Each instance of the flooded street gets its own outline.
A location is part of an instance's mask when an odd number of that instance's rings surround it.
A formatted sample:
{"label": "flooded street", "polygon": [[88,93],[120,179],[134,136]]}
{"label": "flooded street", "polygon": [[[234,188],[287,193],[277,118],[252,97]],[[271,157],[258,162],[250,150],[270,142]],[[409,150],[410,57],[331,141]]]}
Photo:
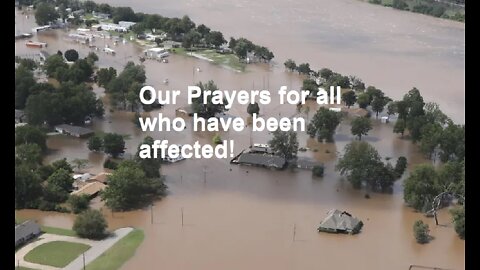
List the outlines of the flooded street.
{"label": "flooded street", "polygon": [[[346,144],[353,140],[348,120],[338,126],[334,144],[319,144],[304,133],[299,133],[300,146],[319,150],[299,154],[315,158],[326,165],[324,178],[312,178],[310,170],[278,171],[229,164],[229,160],[185,160],[178,163],[162,166],[169,192],[168,196],[154,204],[153,208],[121,213],[113,213],[96,200],[91,207],[103,209],[111,230],[127,225],[145,229],[145,239],[134,256],[121,268],[125,270],[148,269],[366,269],[407,269],[412,264],[460,270],[465,268],[465,244],[455,233],[447,209],[440,211],[439,222],[447,226],[435,226],[435,221],[403,205],[402,180],[396,182],[393,194],[371,194],[371,199],[364,199],[365,192],[355,190],[334,171],[336,161]],[[328,67],[341,73],[356,75],[383,90],[396,100],[414,86],[420,89],[425,100],[439,103],[443,111],[458,122],[464,122],[465,92],[464,78],[465,30],[464,24],[398,11],[353,0],[331,1],[324,0],[280,1],[259,4],[251,0],[245,0],[228,3],[221,1],[172,1],[159,4],[151,0],[129,1],[106,1],[115,6],[132,6],[133,10],[172,16],[189,15],[194,21],[222,31],[227,39],[230,35],[243,36],[274,51],[276,66],[263,65],[248,66],[247,72],[239,73],[194,58],[171,55],[168,64],[148,60],[144,63],[148,83],[158,89],[186,90],[188,85],[213,79],[221,90],[269,89],[274,93],[283,85],[297,90],[302,86],[302,78],[284,70],[283,63],[287,58],[310,63],[314,68]],[[193,132],[190,117],[185,131],[144,133],[133,125],[133,112],[111,111],[106,108],[104,120],[94,121],[92,128],[97,131],[112,132],[129,135],[126,141],[127,153],[134,154],[139,143],[148,135],[156,139],[167,139],[171,143],[211,143],[214,132]],[[394,163],[399,156],[406,156],[410,168],[425,161],[417,146],[393,133],[391,124],[383,124],[374,119],[374,129],[364,139],[373,145],[382,157],[390,157]],[[88,152],[86,140],[53,135],[47,142],[50,151],[44,163],[65,157],[69,160],[76,158],[89,159],[91,172],[98,173],[103,171],[104,154]],[[331,208],[345,210],[362,219],[365,224],[360,234],[354,236],[319,233],[315,229]],[[115,48],[117,55],[111,56],[98,51],[100,68],[112,66],[118,70],[129,60],[137,62],[142,49],[131,43],[114,46],[112,40],[97,39],[94,44],[102,48],[106,43]],[[31,39],[49,43],[46,49],[49,53],[75,48],[84,58],[91,49],[86,46],[65,41],[66,32],[59,30],[36,35]],[[75,215],[25,210],[16,211],[18,217],[34,218],[44,225],[71,228]],[[235,154],[253,143],[266,143],[272,136],[266,132],[251,132],[250,126],[241,132],[220,132],[222,139],[235,139]],[[296,106],[278,104],[277,95],[272,93],[272,104],[259,107],[263,117],[296,115]],[[428,222],[434,240],[425,246],[415,243],[412,227],[417,218]],[[177,107],[186,106],[186,96],[182,95],[178,103],[150,113],[154,117],[160,112],[173,118]],[[17,30],[29,31],[33,25],[32,19],[16,13]],[[236,104],[228,113],[247,119],[246,106]],[[25,47],[25,40],[16,41],[16,55],[39,51]],[[318,107],[310,103],[310,119]],[[103,89],[94,86],[95,93],[103,97]],[[167,77],[170,85],[162,85]]]}

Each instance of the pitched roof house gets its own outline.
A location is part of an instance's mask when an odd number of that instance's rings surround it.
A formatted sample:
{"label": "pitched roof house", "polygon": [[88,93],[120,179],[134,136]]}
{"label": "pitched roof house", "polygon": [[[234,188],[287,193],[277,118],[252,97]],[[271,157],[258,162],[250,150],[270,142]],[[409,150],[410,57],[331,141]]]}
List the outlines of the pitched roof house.
{"label": "pitched roof house", "polygon": [[327,213],[327,217],[321,222],[318,228],[319,232],[343,233],[355,234],[359,232],[363,226],[363,222],[349,213],[344,211],[341,211],[336,209],[332,209]]}

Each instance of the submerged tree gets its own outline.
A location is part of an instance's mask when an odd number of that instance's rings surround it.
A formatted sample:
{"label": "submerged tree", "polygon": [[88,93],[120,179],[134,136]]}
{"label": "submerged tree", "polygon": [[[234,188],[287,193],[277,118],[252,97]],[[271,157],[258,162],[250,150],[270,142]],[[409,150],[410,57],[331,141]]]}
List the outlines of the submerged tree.
{"label": "submerged tree", "polygon": [[360,141],[363,135],[367,135],[368,133],[372,128],[371,120],[369,118],[365,117],[357,117],[351,121],[351,133],[356,136],[357,136]]}
{"label": "submerged tree", "polygon": [[315,114],[309,124],[307,128],[307,134],[312,138],[317,138],[318,141],[323,141],[324,139],[328,141],[333,141],[333,136],[337,127],[340,123],[341,117],[339,113],[332,111],[322,106]]}
{"label": "submerged tree", "polygon": [[281,131],[277,129],[277,130],[273,132],[273,138],[268,142],[273,151],[278,153],[287,160],[294,158],[297,156],[299,144],[297,138],[296,132],[292,131]]}
{"label": "submerged tree", "polygon": [[422,220],[418,220],[414,222],[413,229],[415,238],[418,243],[423,244],[427,243],[430,241],[429,228],[428,224],[425,224]]}

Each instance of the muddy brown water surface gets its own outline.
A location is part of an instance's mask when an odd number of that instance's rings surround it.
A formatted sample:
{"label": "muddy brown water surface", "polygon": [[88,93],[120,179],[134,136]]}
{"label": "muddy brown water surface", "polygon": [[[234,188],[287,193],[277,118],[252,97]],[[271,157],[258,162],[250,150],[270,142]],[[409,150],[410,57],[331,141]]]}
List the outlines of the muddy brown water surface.
{"label": "muddy brown water surface", "polygon": [[[103,210],[111,229],[127,226],[139,227],[145,230],[146,238],[135,254],[121,269],[408,269],[409,264],[414,264],[464,270],[465,243],[455,235],[447,210],[442,210],[439,219],[444,226],[435,226],[434,222],[404,205],[401,180],[396,182],[393,194],[371,194],[371,199],[364,199],[364,191],[356,191],[334,171],[336,160],[346,144],[353,139],[348,121],[344,121],[337,129],[335,143],[321,144],[300,132],[299,144],[319,151],[300,153],[325,163],[326,169],[324,178],[312,178],[311,172],[300,170],[294,172],[230,165],[228,160],[186,160],[161,167],[169,189],[168,196],[154,204],[153,208],[113,214],[96,198],[91,206]],[[171,55],[168,64],[146,60],[147,83],[158,89],[186,90],[188,85],[200,81],[215,80],[220,89],[272,89],[272,104],[260,108],[263,117],[296,115],[296,106],[279,105],[275,93],[282,84],[298,90],[302,81],[298,75],[285,72],[281,63],[288,57],[313,64],[330,67],[342,73],[359,75],[367,84],[374,84],[396,99],[415,85],[420,89],[426,100],[438,102],[443,110],[460,123],[464,120],[464,26],[457,23],[388,9],[354,1],[278,1],[270,3],[268,11],[251,1],[222,2],[218,1],[177,1],[159,4],[144,0],[136,2],[116,1],[110,4],[132,6],[135,10],[153,12],[169,16],[188,14],[196,23],[204,23],[229,35],[244,36],[273,50],[278,66],[258,65],[248,67],[247,72],[239,73],[193,58]],[[95,131],[114,132],[130,135],[126,142],[127,152],[132,154],[146,135],[176,143],[210,143],[214,132],[193,132],[190,117],[185,132],[141,132],[132,122],[133,113],[118,111],[110,112],[107,108],[104,120],[95,120],[92,126]],[[407,157],[410,169],[415,165],[426,161],[412,143],[392,133],[392,124],[383,124],[375,120],[373,130],[364,138],[376,148],[382,157]],[[87,151],[86,140],[53,135],[48,140],[49,154],[44,160],[84,158],[90,161],[89,171],[101,173],[104,155]],[[365,225],[361,233],[354,236],[319,233],[315,229],[330,208],[346,210],[363,220]],[[129,60],[137,61],[142,49],[130,43],[114,46],[112,40],[96,39],[95,44],[100,47],[109,44],[118,52],[115,57],[98,52],[100,67],[112,66],[119,69]],[[31,39],[48,42],[47,52],[75,48],[83,58],[91,50],[85,46],[64,41],[65,31],[57,30],[36,35]],[[45,225],[71,228],[74,215],[28,210],[16,211],[18,217],[33,218]],[[236,154],[252,142],[265,143],[271,138],[268,132],[251,132],[249,126],[242,132],[219,132],[223,139],[234,139]],[[412,223],[419,218],[427,221],[435,239],[427,245],[416,244],[413,236]],[[150,113],[154,117],[160,112],[169,117],[175,117],[175,108],[187,105],[183,95],[178,103]],[[16,28],[28,32],[34,25],[33,21],[16,12]],[[25,40],[16,41],[16,55],[39,51],[25,47]],[[246,118],[246,106],[236,104],[228,113]],[[310,119],[318,105],[310,103]],[[97,96],[104,96],[102,88],[94,87]],[[162,85],[167,77],[170,85]]]}

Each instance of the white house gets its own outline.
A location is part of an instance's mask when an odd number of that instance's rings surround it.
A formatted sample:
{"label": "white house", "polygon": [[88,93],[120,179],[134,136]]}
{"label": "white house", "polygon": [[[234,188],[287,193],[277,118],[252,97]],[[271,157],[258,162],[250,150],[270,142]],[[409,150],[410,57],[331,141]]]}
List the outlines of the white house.
{"label": "white house", "polygon": [[110,23],[106,23],[108,24],[101,24],[100,26],[102,30],[109,31],[124,32],[128,32],[128,29],[125,27],[119,26],[121,25]]}
{"label": "white house", "polygon": [[131,29],[130,28],[137,23],[134,22],[126,21],[119,21],[118,24],[119,26],[124,27],[127,29]]}
{"label": "white house", "polygon": [[156,59],[161,59],[169,56],[169,54],[167,50],[163,48],[152,48],[145,50],[144,53],[147,58]]}

